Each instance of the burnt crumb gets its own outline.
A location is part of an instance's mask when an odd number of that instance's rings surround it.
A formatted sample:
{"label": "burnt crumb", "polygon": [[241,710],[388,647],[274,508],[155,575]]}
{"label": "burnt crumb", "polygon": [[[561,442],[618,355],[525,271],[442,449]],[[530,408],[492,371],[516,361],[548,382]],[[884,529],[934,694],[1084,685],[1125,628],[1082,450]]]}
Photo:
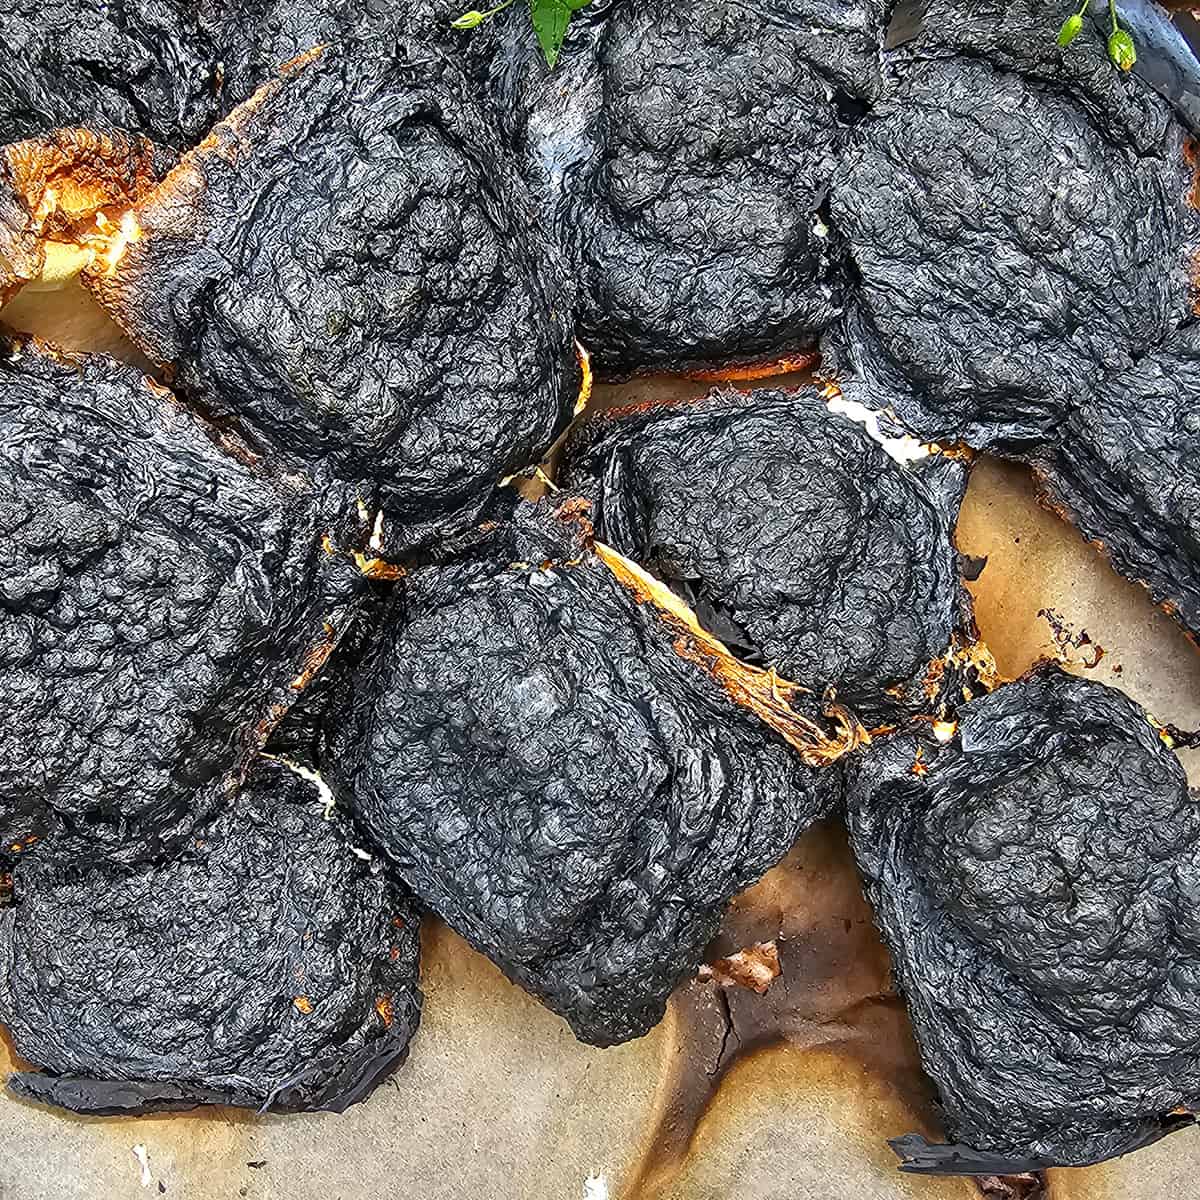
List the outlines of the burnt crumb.
{"label": "burnt crumb", "polygon": [[497,24],[486,91],[564,248],[581,288],[580,336],[604,374],[791,360],[804,355],[839,311],[843,282],[838,245],[820,214],[847,129],[879,88],[878,43],[882,4],[836,0],[704,0],[676,9],[646,0],[592,5],[575,14],[556,69],[548,72],[520,6]]}
{"label": "burnt crumb", "polygon": [[[1183,769],[1145,713],[1122,693],[1048,665],[961,708],[957,730],[946,745],[916,730],[873,745],[851,772],[847,800],[854,850],[914,1026],[924,1067],[939,1089],[949,1145],[931,1146],[915,1133],[895,1143],[905,1170],[951,1174],[1014,1174],[1056,1165],[1085,1165],[1127,1152],[1188,1123],[1200,1089],[1196,992],[1200,989],[1200,927],[1194,915],[1200,879],[1200,798],[1189,792]],[[919,778],[908,770],[918,744],[930,765]]]}
{"label": "burnt crumb", "polygon": [[846,241],[859,284],[838,331],[828,339],[829,367],[849,393],[872,409],[891,405],[917,434],[934,439],[961,439],[975,446],[1017,453],[1054,434],[1080,397],[1102,392],[1109,374],[1128,368],[1190,315],[1190,265],[1200,242],[1200,217],[1190,203],[1194,181],[1186,128],[1170,105],[1145,83],[1111,69],[1101,37],[1080,37],[1065,55],[1054,45],[1062,7],[1048,0],[963,5],[938,0],[926,16],[923,35],[891,56],[890,86],[876,111],[855,129],[831,191],[832,222]]}
{"label": "burnt crumb", "polygon": [[761,995],[765,994],[782,971],[778,947],[775,941],[757,943],[726,957],[718,958],[701,966],[696,978],[712,981],[720,987],[742,987]]}
{"label": "burnt crumb", "polygon": [[233,456],[170,394],[131,369],[98,357],[55,357],[32,346],[6,341],[0,363],[0,704],[7,715],[0,743],[0,856],[23,857],[27,851],[89,862],[146,859],[176,844],[231,791],[264,737],[319,670],[356,602],[357,585],[325,542],[354,532],[350,496],[304,475],[282,476]]}
{"label": "burnt crumb", "polygon": [[804,827],[830,810],[839,793],[837,771],[819,768],[856,742],[845,714],[825,737],[820,713],[801,714],[796,688],[741,666],[711,640],[632,591],[629,570],[590,551],[580,523],[525,504],[504,534],[509,553],[463,566],[431,567],[406,578],[393,616],[331,727],[329,772],[351,798],[356,814],[422,902],[568,1022],[579,1039],[606,1046],[644,1034],[661,1018],[669,991],[696,970],[728,900],[783,856]]}
{"label": "burnt crumb", "polygon": [[575,431],[567,445],[559,474],[563,488],[591,498],[596,536],[670,585],[694,608],[703,625],[745,660],[768,666],[819,693],[830,687],[853,710],[872,718],[897,709],[934,708],[941,688],[929,686],[934,662],[943,669],[953,641],[970,626],[969,603],[961,583],[952,536],[968,473],[964,464],[936,454],[897,463],[862,425],[835,411],[813,389],[714,392],[700,402],[650,405],[597,416]]}
{"label": "burnt crumb", "polygon": [[1038,617],[1044,619],[1050,627],[1052,635],[1060,656],[1064,662],[1069,661],[1071,650],[1084,652],[1079,656],[1080,665],[1093,670],[1105,656],[1105,648],[1094,642],[1086,629],[1075,630],[1055,608],[1047,608],[1038,610]]}
{"label": "burnt crumb", "polygon": [[87,274],[88,285],[131,338],[197,405],[218,417],[236,420],[261,446],[274,446],[300,463],[321,464],[379,498],[387,511],[389,546],[398,551],[441,538],[471,524],[503,477],[537,459],[570,417],[582,382],[572,331],[572,293],[523,191],[470,98],[461,74],[436,52],[405,44],[390,58],[352,56],[331,49],[306,56],[236,110],[134,212],[136,231],[117,262]]}
{"label": "burnt crumb", "polygon": [[1054,640],[1061,648],[1078,646],[1083,641],[1089,640],[1086,633],[1076,634],[1071,628],[1064,617],[1053,608],[1044,608],[1038,610],[1037,616],[1045,620],[1050,627]]}
{"label": "burnt crumb", "polygon": [[965,582],[977,582],[982,575],[988,563],[988,555],[981,556],[971,555],[960,552],[958,556],[960,574]]}
{"label": "burnt crumb", "polygon": [[983,1200],[1046,1200],[1046,1180],[1044,1174],[1028,1172],[1017,1175],[1004,1176],[988,1175],[976,1177],[976,1183]]}
{"label": "burnt crumb", "polygon": [[1190,325],[1085,401],[1064,425],[1055,445],[1033,456],[1035,470],[1051,506],[1070,518],[1086,538],[1100,543],[1115,567],[1128,577],[1144,582],[1152,595],[1193,635],[1200,635],[1200,419],[1194,400],[1200,385],[1200,326]]}
{"label": "burnt crumb", "polygon": [[351,852],[346,823],[325,818],[312,786],[276,765],[262,762],[238,798],[176,858],[123,870],[89,866],[67,872],[32,858],[16,866],[17,904],[0,914],[0,1012],[19,1054],[44,1070],[11,1075],[8,1088],[16,1095],[80,1112],[129,1114],[223,1103],[276,1111],[344,1108],[363,1097],[404,1058],[419,1017],[417,919],[395,887]]}
{"label": "burnt crumb", "polygon": [[1160,723],[1161,733],[1169,740],[1167,744],[1175,748],[1183,748],[1188,749],[1200,746],[1200,730],[1186,730],[1170,723]]}

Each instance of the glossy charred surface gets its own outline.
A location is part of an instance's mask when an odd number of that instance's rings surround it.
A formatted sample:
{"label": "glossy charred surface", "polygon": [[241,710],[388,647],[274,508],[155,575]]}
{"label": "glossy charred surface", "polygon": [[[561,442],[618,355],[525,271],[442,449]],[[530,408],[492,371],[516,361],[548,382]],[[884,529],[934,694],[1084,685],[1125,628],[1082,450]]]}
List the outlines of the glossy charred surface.
{"label": "glossy charred surface", "polygon": [[547,72],[523,11],[516,7],[496,35],[489,90],[582,286],[581,337],[605,373],[777,360],[808,349],[839,310],[841,283],[836,252],[820,213],[847,125],[878,86],[878,12],[874,4],[841,0],[707,0],[675,9],[647,0],[595,4],[576,14],[555,72]]}
{"label": "glossy charred surface", "polygon": [[901,465],[862,426],[831,410],[816,390],[715,392],[701,402],[659,405],[600,415],[579,429],[567,446],[561,473],[562,486],[593,498],[596,536],[667,582],[692,605],[707,628],[737,652],[819,692],[830,686],[854,710],[873,714],[895,705],[930,706],[934,698],[923,689],[932,661],[947,655],[954,633],[970,623],[952,534],[967,474],[964,464],[930,454]]}
{"label": "glossy charred surface", "polygon": [[1200,1093],[1199,1019],[1200,931],[1194,904],[1200,881],[1200,799],[1189,793],[1183,769],[1140,709],[1119,691],[1046,667],[963,708],[957,731],[945,747],[921,735],[899,735],[872,748],[849,783],[848,803],[854,849],[913,1021],[924,1066],[939,1087],[950,1145],[929,1147],[918,1138],[900,1140],[909,1170],[1003,1174],[1055,1164],[1080,1165],[1122,1153],[1188,1121],[1171,1111],[1194,1105]]}
{"label": "glossy charred surface", "polygon": [[115,266],[90,276],[96,295],[149,358],[167,367],[180,388],[214,413],[237,417],[256,439],[381,491],[398,549],[445,535],[470,522],[505,475],[536,460],[571,414],[581,380],[571,330],[571,295],[519,185],[466,92],[461,74],[435,52],[409,47],[386,59],[320,52],[298,63],[240,107],[136,211],[138,231]]}
{"label": "glossy charred surface", "polygon": [[743,708],[691,653],[696,647],[650,603],[641,603],[565,528],[523,513],[515,529],[501,533],[495,556],[413,574],[388,629],[346,701],[328,769],[351,794],[356,812],[420,898],[515,979],[569,1021],[578,1038],[606,1045],[641,1035],[661,1018],[669,991],[697,967],[728,899],[782,857],[802,829],[829,809],[835,798],[834,772],[808,769],[785,741]]}
{"label": "glossy charred surface", "polygon": [[1087,31],[1064,53],[1054,44],[1062,7],[1047,0],[1025,0],[1018,4],[932,5],[920,38],[896,53],[892,83],[877,110],[856,130],[831,193],[833,225],[847,239],[859,286],[840,333],[831,339],[844,387],[857,378],[856,398],[875,408],[891,403],[915,432],[1003,450],[1019,449],[1055,430],[1078,396],[1096,392],[1108,373],[1127,369],[1189,314],[1189,269],[1200,239],[1184,127],[1168,102],[1142,80],[1113,71],[1100,29]]}
{"label": "glossy charred surface", "polygon": [[52,0],[41,5],[22,0],[1,0],[0,5],[0,42],[5,52],[0,68],[0,144],[37,136],[58,127],[85,124],[140,132],[179,150],[196,143],[221,113],[222,86],[217,47],[201,28],[194,5],[173,0],[125,0],[112,4]]}
{"label": "glossy charred surface", "polygon": [[30,836],[52,840],[56,857],[126,861],[162,853],[233,787],[246,761],[331,650],[356,586],[321,545],[327,532],[338,538],[347,502],[340,489],[323,489],[307,477],[279,475],[216,444],[211,431],[135,371],[100,358],[60,358],[9,341],[0,364],[0,706],[7,713],[0,739],[0,831],[5,849],[22,848]]}
{"label": "glossy charred surface", "polygon": [[343,818],[326,819],[316,788],[280,767],[262,762],[231,809],[200,831],[177,858],[124,871],[95,867],[60,873],[53,862],[26,860],[15,871],[15,905],[0,914],[0,1014],[20,1055],[45,1069],[11,1076],[8,1087],[18,1095],[80,1112],[131,1113],[225,1103],[280,1110],[341,1109],[366,1095],[404,1056],[419,1019],[417,916],[382,872],[353,853],[353,830]]}
{"label": "glossy charred surface", "polygon": [[1121,573],[1146,583],[1155,600],[1168,606],[1191,634],[1200,638],[1200,416],[1194,400],[1200,392],[1200,327],[1192,325],[1126,372],[1114,378],[1064,423],[1057,447],[1035,458],[1035,465],[1052,504],[1075,522],[1085,537],[1099,542]]}

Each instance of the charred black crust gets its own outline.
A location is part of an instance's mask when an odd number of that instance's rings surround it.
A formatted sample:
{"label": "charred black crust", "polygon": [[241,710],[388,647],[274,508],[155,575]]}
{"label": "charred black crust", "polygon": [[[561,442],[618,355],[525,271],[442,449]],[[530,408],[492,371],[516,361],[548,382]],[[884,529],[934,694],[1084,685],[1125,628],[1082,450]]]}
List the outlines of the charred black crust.
{"label": "charred black crust", "polygon": [[206,0],[200,7],[200,23],[221,54],[224,114],[273,77],[281,67],[319,46],[337,45],[363,58],[391,56],[399,42],[414,39],[442,46],[457,58],[473,58],[472,40],[467,32],[454,30],[449,23],[464,10],[450,0],[406,0],[402,3],[380,3],[375,0]]}
{"label": "charred black crust", "polygon": [[0,699],[8,715],[0,762],[0,833],[5,853],[33,851],[84,861],[132,861],[166,854],[230,795],[272,725],[294,700],[354,609],[361,582],[323,545],[353,536],[356,518],[349,493],[311,477],[275,475],[261,463],[240,461],[218,444],[216,433],[132,369],[98,357],[57,357],[31,344],[5,343],[0,364],[0,481]]}
{"label": "charred black crust", "polygon": [[1113,71],[1099,19],[1062,53],[1053,36],[1063,15],[1050,0],[988,1],[968,6],[933,0],[917,33],[888,56],[882,101],[853,132],[831,191],[831,217],[846,242],[856,286],[837,325],[824,338],[822,372],[868,408],[892,407],[913,431],[930,440],[958,441],[1033,463],[1049,503],[1105,549],[1117,570],[1146,585],[1194,637],[1200,627],[1197,545],[1199,465],[1192,454],[1191,397],[1195,391],[1195,274],[1200,246],[1195,137],[1200,113],[1200,67],[1155,5],[1131,4],[1122,11],[1139,43],[1138,72]]}
{"label": "charred black crust", "polygon": [[1200,425],[1194,399],[1200,392],[1200,325],[1192,324],[1178,332],[1162,346],[1087,398],[1063,425],[1055,444],[1030,455],[1048,504],[1073,521],[1084,537],[1099,544],[1116,568],[1127,577],[1144,583],[1155,601],[1165,606],[1194,637],[1200,637],[1200,452],[1197,448]]}
{"label": "charred black crust", "polygon": [[263,761],[230,809],[196,833],[187,850],[168,861],[128,868],[61,868],[55,863],[30,858],[16,867],[16,905],[0,913],[0,1012],[19,1054],[45,1069],[13,1075],[8,1086],[18,1096],[78,1112],[127,1115],[221,1103],[274,1111],[341,1110],[363,1097],[403,1059],[419,1019],[421,996],[417,986],[418,918],[405,896],[380,870],[353,855],[354,831],[345,817],[325,818],[316,788],[280,766]]}
{"label": "charred black crust", "polygon": [[[1038,1172],[1060,1165],[1057,1161],[1036,1157],[1018,1157],[990,1154],[965,1145],[930,1143],[920,1134],[911,1133],[888,1141],[900,1160],[899,1169],[908,1173],[947,1176],[1010,1176]],[[1169,1113],[1143,1121],[1126,1142],[1096,1161],[1106,1161],[1144,1148],[1173,1133],[1194,1125],[1197,1120],[1193,1114]],[[1091,1163],[1073,1163],[1077,1166],[1095,1165]]]}
{"label": "charred black crust", "polygon": [[357,0],[127,0],[110,4],[82,4],[64,0],[35,5],[26,0],[8,0],[0,10],[0,43],[7,53],[0,67],[0,145],[40,135],[59,127],[79,125],[142,133],[174,151],[184,151],[198,144],[214,124],[274,76],[282,65],[322,44],[340,44],[365,57],[388,55],[404,37],[417,37],[470,59],[476,54],[463,33],[451,30],[449,21],[461,11],[446,0],[408,0],[394,5]]}
{"label": "charred black crust", "polygon": [[864,719],[936,707],[936,689],[925,686],[932,661],[946,657],[956,636],[967,637],[971,611],[960,573],[953,532],[968,473],[966,464],[936,454],[901,466],[859,424],[831,410],[814,389],[760,391],[720,391],[691,403],[650,405],[597,416],[577,427],[564,450],[559,483],[592,500],[596,537],[661,577],[695,608],[704,625],[740,655],[820,693],[829,687]]}
{"label": "charred black crust", "polygon": [[845,389],[873,409],[891,404],[918,434],[1016,454],[1055,435],[1079,396],[1090,395],[1168,336],[1189,314],[1190,263],[1200,245],[1200,219],[1190,203],[1194,171],[1188,160],[1188,131],[1172,106],[1143,82],[1111,69],[1101,36],[1081,36],[1067,54],[1058,51],[1053,36],[1063,16],[1050,0],[960,5],[939,1],[926,16],[923,36],[890,56],[884,100],[854,131],[830,193],[833,224],[846,240],[857,287],[826,347]]}
{"label": "charred black crust", "polygon": [[37,3],[10,0],[0,8],[0,43],[4,48],[4,61],[0,66],[0,144],[40,135],[60,126],[89,125],[140,132],[178,150],[197,142],[223,111],[218,46],[201,27],[194,5],[174,0],[124,0],[119,4],[81,4],[66,0]]}
{"label": "charred black crust", "polygon": [[1126,1152],[1187,1124],[1200,1089],[1195,1001],[1200,979],[1200,929],[1194,917],[1196,888],[1200,886],[1200,797],[1189,792],[1183,769],[1144,713],[1122,693],[1048,665],[964,707],[948,745],[920,726],[874,745],[850,772],[847,803],[854,850],[916,1032],[923,1064],[939,1091],[949,1145],[930,1147],[908,1138],[898,1147],[910,1170],[935,1173],[993,1173],[1097,1162]]}
{"label": "charred black crust", "polygon": [[570,1024],[580,1039],[605,1046],[642,1035],[661,1018],[669,991],[695,968],[729,898],[781,858],[800,831],[837,801],[837,776],[804,767],[790,747],[732,701],[719,684],[682,657],[655,610],[639,602],[591,555],[578,529],[525,505],[506,536],[507,554],[458,567],[430,567],[407,578],[393,614],[332,721],[330,773],[350,797],[356,814],[422,901]]}
{"label": "charred black crust", "polygon": [[878,40],[882,5],[840,0],[801,0],[786,3],[703,0],[676,11],[647,0],[591,5],[576,15],[555,72],[547,72],[523,12],[515,10],[497,25],[485,89],[582,286],[580,332],[603,376],[790,359],[811,348],[838,311],[844,284],[836,241],[821,231],[824,200],[847,128],[845,100],[864,101],[879,87]]}
{"label": "charred black crust", "polygon": [[304,464],[325,466],[387,508],[394,546],[407,549],[452,535],[473,522],[504,477],[537,460],[571,417],[582,379],[572,329],[573,290],[532,213],[530,201],[479,112],[458,69],[431,49],[404,42],[386,59],[327,49],[291,67],[213,131],[137,214],[141,231],[114,271],[95,271],[89,285],[139,347],[169,370],[175,386],[208,412],[236,420],[259,443]]}

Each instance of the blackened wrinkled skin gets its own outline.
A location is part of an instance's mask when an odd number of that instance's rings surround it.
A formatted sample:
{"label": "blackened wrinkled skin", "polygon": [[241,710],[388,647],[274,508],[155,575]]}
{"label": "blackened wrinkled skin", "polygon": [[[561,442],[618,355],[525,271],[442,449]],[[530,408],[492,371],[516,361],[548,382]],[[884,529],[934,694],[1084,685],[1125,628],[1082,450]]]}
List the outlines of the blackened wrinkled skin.
{"label": "blackened wrinkled skin", "polygon": [[572,297],[551,248],[534,222],[528,198],[469,98],[461,74],[436,53],[409,46],[387,60],[321,52],[294,66],[244,104],[137,209],[140,232],[114,270],[93,273],[92,288],[137,345],[196,402],[214,413],[237,418],[253,437],[381,492],[396,550],[441,537],[471,522],[502,478],[537,459],[570,416],[581,383],[572,334]]}
{"label": "blackened wrinkled skin", "polygon": [[0,144],[37,136],[61,126],[88,125],[138,131],[179,150],[196,143],[221,114],[222,94],[219,50],[201,28],[194,5],[176,0],[119,0],[113,3],[82,3],[60,0],[34,4],[27,0],[0,0],[0,44],[4,52],[0,67]]}
{"label": "blackened wrinkled skin", "polygon": [[593,499],[596,537],[643,565],[686,597],[708,629],[729,645],[818,692],[833,686],[841,700],[863,715],[901,704],[929,705],[924,680],[932,661],[946,654],[956,630],[970,623],[952,535],[966,479],[964,465],[933,455],[901,466],[860,425],[831,410],[815,390],[715,392],[700,402],[651,406],[599,415],[579,429],[568,444],[559,477],[564,488]]}
{"label": "blackened wrinkled skin", "polygon": [[911,1016],[925,1067],[940,1091],[950,1145],[934,1148],[906,1141],[898,1148],[911,1155],[907,1169],[955,1173],[1008,1173],[1054,1165],[1083,1165],[1123,1153],[1185,1122],[1169,1115],[1200,1100],[1200,919],[1200,798],[1189,792],[1182,767],[1141,710],[1120,692],[1049,666],[963,707],[957,733],[943,749],[927,734],[898,735],[871,748],[850,780],[847,797],[854,849]]}
{"label": "blackened wrinkled skin", "polygon": [[222,1103],[276,1110],[342,1109],[364,1096],[403,1059],[419,1018],[421,995],[417,987],[418,917],[383,873],[352,852],[353,831],[342,817],[326,821],[316,788],[275,764],[262,763],[232,807],[204,829],[178,858],[126,870],[94,867],[58,874],[54,864],[28,858],[15,871],[16,904],[0,914],[0,1014],[20,1055],[44,1068],[44,1073],[17,1073],[8,1082],[14,1094],[82,1112],[131,1113]]}
{"label": "blackened wrinkled skin", "polygon": [[201,23],[222,52],[224,94],[230,108],[246,99],[284,64],[318,46],[334,44],[346,47],[357,56],[385,59],[395,52],[400,41],[407,37],[440,44],[456,56],[465,51],[470,58],[471,32],[453,29],[450,22],[465,10],[454,0],[200,0]]}
{"label": "blackened wrinkled skin", "polygon": [[239,0],[115,0],[111,3],[76,3],[60,0],[37,6],[26,0],[0,0],[0,44],[6,51],[0,66],[0,144],[43,135],[58,127],[81,125],[141,133],[179,152],[195,146],[220,119],[272,77],[280,66],[322,44],[345,44],[361,57],[388,58],[405,35],[440,44],[455,56],[478,57],[466,31],[453,31],[449,22],[463,10],[451,0]]}
{"label": "blackened wrinkled skin", "polygon": [[54,843],[57,858],[128,861],[159,854],[182,838],[235,785],[249,758],[328,653],[353,603],[354,583],[321,544],[327,533],[338,541],[351,499],[304,476],[278,474],[239,459],[167,392],[146,382],[136,371],[97,357],[55,358],[31,345],[5,342],[0,369],[0,707],[6,713],[0,739],[0,834],[4,850],[25,849],[31,836]]}
{"label": "blackened wrinkled skin", "polygon": [[856,129],[830,197],[834,228],[847,239],[859,285],[840,332],[828,344],[844,386],[872,409],[889,404],[921,435],[1014,452],[1054,432],[1077,398],[1102,388],[1106,374],[1125,370],[1172,331],[1189,312],[1189,267],[1200,240],[1197,214],[1189,202],[1194,173],[1186,157],[1186,131],[1169,104],[1144,82],[1112,70],[1100,31],[1088,31],[1065,53],[1054,44],[1063,6],[1048,0],[965,5],[934,3],[920,38],[896,54],[893,81],[878,109]]}
{"label": "blackened wrinkled skin", "polygon": [[807,351],[839,311],[842,282],[836,247],[819,215],[849,121],[878,87],[879,5],[859,0],[708,0],[677,7],[647,0],[593,4],[575,15],[558,66],[549,73],[530,30],[528,14],[519,4],[499,23],[487,89],[582,286],[581,336],[604,373],[778,360]]}
{"label": "blackened wrinkled skin", "polygon": [[351,795],[356,813],[420,899],[517,981],[567,1020],[579,1039],[605,1046],[642,1035],[661,1018],[669,991],[696,968],[728,900],[782,857],[800,832],[834,803],[836,772],[806,768],[791,748],[735,702],[705,670],[684,658],[680,638],[649,604],[639,603],[586,549],[521,516],[513,544],[522,559],[511,565],[508,556],[412,574],[391,624],[345,701],[327,769]]}
{"label": "blackened wrinkled skin", "polygon": [[1191,325],[1088,399],[1062,427],[1057,445],[1036,456],[1035,467],[1053,505],[1068,514],[1086,538],[1100,542],[1116,568],[1130,578],[1145,582],[1155,600],[1167,606],[1193,636],[1200,637],[1200,414],[1195,399],[1200,393],[1200,326]]}

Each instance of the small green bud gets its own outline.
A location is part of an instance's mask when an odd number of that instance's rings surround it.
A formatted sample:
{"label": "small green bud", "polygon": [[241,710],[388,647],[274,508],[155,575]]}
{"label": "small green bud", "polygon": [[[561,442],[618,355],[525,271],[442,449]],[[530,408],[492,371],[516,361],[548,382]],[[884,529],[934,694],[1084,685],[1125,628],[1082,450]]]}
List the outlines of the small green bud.
{"label": "small green bud", "polygon": [[1110,58],[1117,67],[1124,71],[1130,70],[1136,61],[1136,52],[1133,40],[1130,34],[1124,28],[1118,28],[1113,30],[1108,40],[1108,53]]}
{"label": "small green bud", "polygon": [[477,10],[471,10],[451,22],[452,27],[458,29],[471,29],[481,25],[486,18],[486,14]]}
{"label": "small green bud", "polygon": [[1072,43],[1082,30],[1083,20],[1081,14],[1077,12],[1068,17],[1061,26],[1057,39],[1059,47],[1065,49]]}

